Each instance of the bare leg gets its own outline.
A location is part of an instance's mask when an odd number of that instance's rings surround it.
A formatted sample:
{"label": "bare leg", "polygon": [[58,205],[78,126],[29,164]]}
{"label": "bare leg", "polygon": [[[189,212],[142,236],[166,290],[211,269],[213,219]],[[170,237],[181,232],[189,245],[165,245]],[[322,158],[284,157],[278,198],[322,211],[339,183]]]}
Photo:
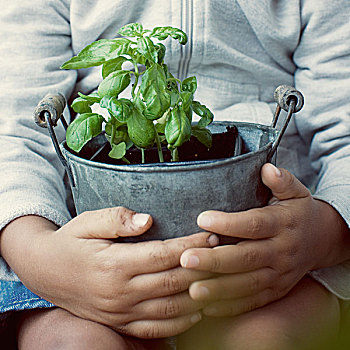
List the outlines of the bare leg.
{"label": "bare leg", "polygon": [[90,350],[116,350],[129,350],[133,349],[137,350],[154,349],[158,349],[158,345],[157,341],[143,340],[124,336],[103,325],[77,317],[62,309],[58,308],[54,309],[47,309],[35,310],[26,312],[19,323],[18,334],[18,350],[46,350],[50,349],[61,350],[75,350],[79,349]]}
{"label": "bare leg", "polygon": [[336,349],[335,344],[337,339],[340,323],[340,309],[338,299],[315,281],[306,276],[289,294],[282,299],[259,309],[235,317],[225,318],[207,318],[179,338],[180,349],[191,349],[244,350],[305,350]]}

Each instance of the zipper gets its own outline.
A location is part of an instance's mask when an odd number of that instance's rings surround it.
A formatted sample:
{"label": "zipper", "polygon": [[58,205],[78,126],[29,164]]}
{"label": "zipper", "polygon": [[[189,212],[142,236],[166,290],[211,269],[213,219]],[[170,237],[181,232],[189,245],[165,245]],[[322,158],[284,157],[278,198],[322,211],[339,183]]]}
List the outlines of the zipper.
{"label": "zipper", "polygon": [[181,0],[181,29],[186,33],[188,37],[188,41],[186,45],[180,47],[180,57],[178,69],[178,76],[181,81],[186,78],[188,74],[190,61],[192,57],[193,41],[193,0]]}

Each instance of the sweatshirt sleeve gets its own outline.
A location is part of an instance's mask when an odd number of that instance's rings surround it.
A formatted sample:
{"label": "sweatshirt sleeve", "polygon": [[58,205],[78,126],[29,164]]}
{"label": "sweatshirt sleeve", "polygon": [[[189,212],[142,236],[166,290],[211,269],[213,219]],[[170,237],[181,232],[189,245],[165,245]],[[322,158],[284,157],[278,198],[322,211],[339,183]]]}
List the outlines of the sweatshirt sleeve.
{"label": "sweatshirt sleeve", "polygon": [[[305,96],[305,105],[302,111],[296,115],[296,125],[306,147],[310,149],[309,157],[312,165],[318,174],[318,179],[315,189],[315,197],[328,203],[333,206],[350,226],[350,83],[350,2],[346,0],[338,0],[332,1],[320,0],[316,6],[314,1],[304,0],[301,6],[302,30],[299,46],[294,55],[294,60],[297,66],[295,77],[295,85]],[[350,261],[339,265],[311,272],[312,276],[334,293],[343,299],[350,300]]]}
{"label": "sweatshirt sleeve", "polygon": [[[23,215],[33,214],[43,216],[58,225],[63,225],[70,217],[66,204],[66,194],[63,180],[64,170],[55,152],[47,129],[40,128],[34,123],[33,112],[38,102],[48,93],[60,92],[69,97],[76,81],[76,72],[59,70],[60,65],[72,56],[69,15],[69,3],[64,1],[38,0],[14,0],[10,1],[0,0],[1,7],[0,18],[0,171],[0,230],[12,220]],[[60,141],[64,138],[64,130],[60,124],[55,130]]]}

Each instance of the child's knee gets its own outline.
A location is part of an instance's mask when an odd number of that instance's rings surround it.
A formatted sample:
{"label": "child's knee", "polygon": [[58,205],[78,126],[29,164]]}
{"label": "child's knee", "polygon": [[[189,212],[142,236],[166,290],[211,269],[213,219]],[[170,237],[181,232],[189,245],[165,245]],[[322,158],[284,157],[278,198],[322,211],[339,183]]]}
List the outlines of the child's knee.
{"label": "child's knee", "polygon": [[256,325],[256,327],[248,327],[244,329],[235,329],[235,331],[227,334],[223,343],[222,350],[232,350],[236,349],[253,350],[293,350],[297,349],[295,341],[289,336],[287,331],[279,328],[272,328],[264,327],[260,325]]}
{"label": "child's knee", "polygon": [[75,349],[82,349],[86,350],[93,349],[109,350],[120,349],[131,349],[123,337],[106,326],[77,317],[61,309],[52,309],[50,310],[43,310],[32,312],[27,312],[23,318],[19,326],[18,337],[18,346],[19,350],[25,350],[58,349],[62,350]]}

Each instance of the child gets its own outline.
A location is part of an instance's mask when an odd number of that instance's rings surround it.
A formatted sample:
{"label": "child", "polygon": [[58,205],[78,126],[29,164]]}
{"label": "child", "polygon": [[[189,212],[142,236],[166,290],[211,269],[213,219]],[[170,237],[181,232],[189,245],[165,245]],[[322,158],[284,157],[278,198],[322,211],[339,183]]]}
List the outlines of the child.
{"label": "child", "polygon": [[[140,340],[178,335],[179,346],[206,349],[214,340],[216,349],[287,349],[308,348],[320,334],[332,343],[337,336],[341,315],[350,299],[349,246],[349,173],[350,138],[349,117],[350,75],[348,1],[263,1],[219,0],[177,2],[164,0],[96,2],[26,0],[3,3],[1,15],[1,64],[3,75],[1,80],[0,176],[1,278],[1,313],[26,310],[18,314],[18,345],[20,349],[60,347],[89,349],[144,348],[156,346]],[[266,207],[236,214],[211,211],[199,215],[198,223],[205,231],[251,239],[234,246],[212,247],[217,245],[217,237],[207,232],[174,241],[115,245],[104,239],[117,235],[132,235],[147,231],[152,219],[142,213],[134,223],[135,213],[124,208],[115,208],[84,214],[71,220],[66,206],[63,173],[46,132],[35,127],[31,115],[37,102],[48,92],[62,92],[67,98],[76,97],[76,91],[92,92],[100,81],[100,72],[94,68],[81,72],[59,70],[60,65],[97,38],[113,38],[120,26],[137,20],[146,26],[169,25],[180,27],[188,34],[189,42],[182,50],[168,45],[169,69],[183,78],[195,74],[200,82],[196,97],[212,109],[216,120],[239,119],[267,124],[272,121],[273,90],[280,84],[295,85],[305,96],[305,107],[291,122],[278,153],[278,169],[267,163],[262,170],[262,179],[275,195],[272,203]],[[105,229],[102,218],[108,218],[111,225]],[[64,138],[63,131],[57,130],[60,138]],[[312,196],[306,187],[314,189]]]}

